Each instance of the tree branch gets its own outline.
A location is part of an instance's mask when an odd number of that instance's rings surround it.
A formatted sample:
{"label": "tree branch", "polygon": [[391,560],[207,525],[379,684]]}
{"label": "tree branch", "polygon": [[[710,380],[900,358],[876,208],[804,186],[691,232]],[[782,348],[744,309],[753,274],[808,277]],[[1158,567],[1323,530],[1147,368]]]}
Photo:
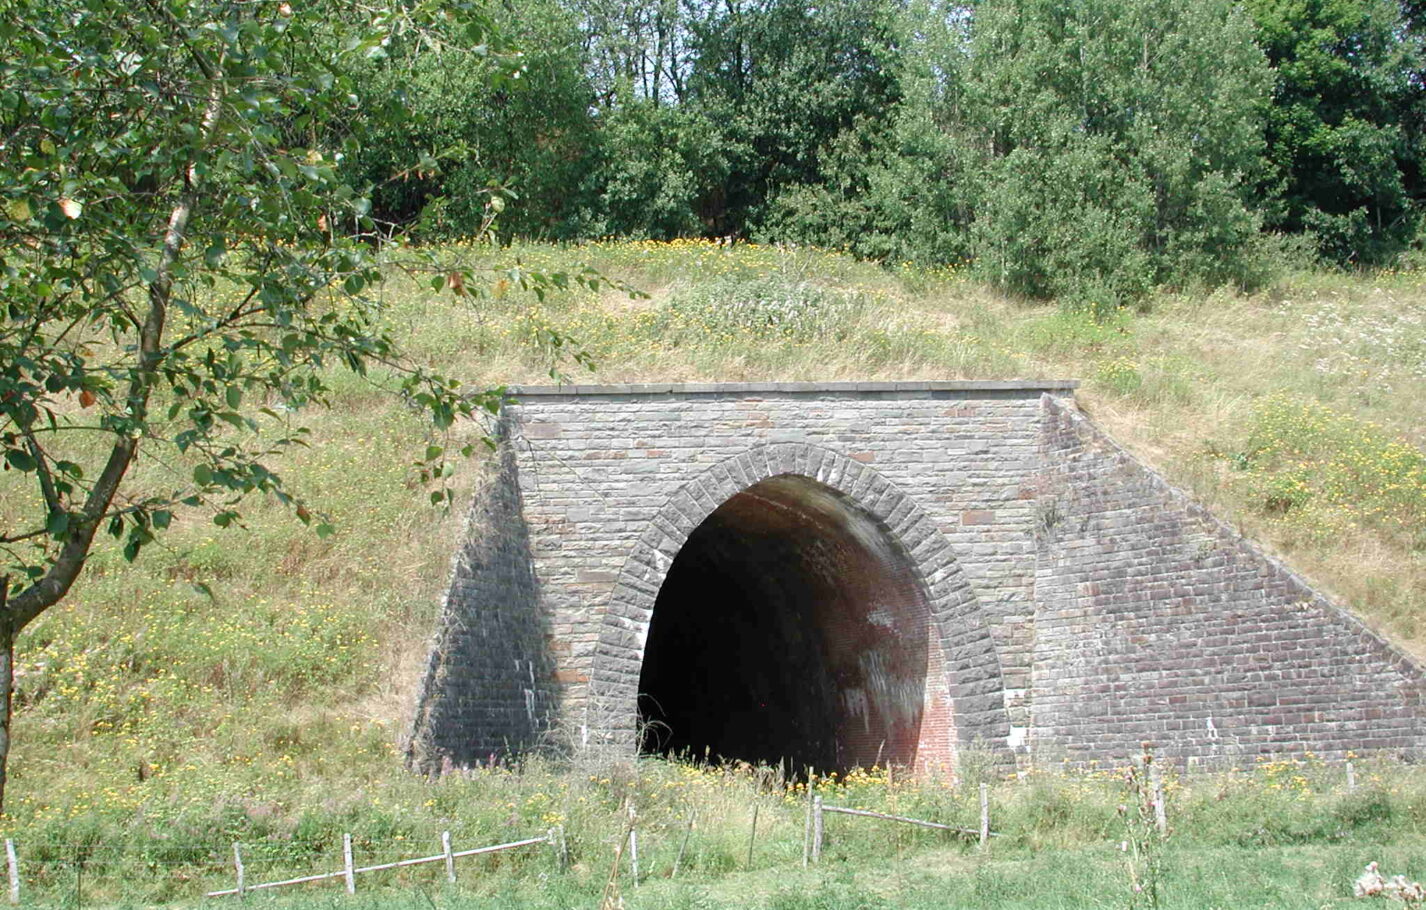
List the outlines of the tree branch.
{"label": "tree branch", "polygon": [[26,439],[28,449],[35,462],[42,495],[48,508],[51,513],[63,510],[58,496],[48,462],[48,457],[39,444],[29,426],[24,426],[22,432]]}
{"label": "tree branch", "polygon": [[[92,488],[55,561],[38,581],[10,599],[6,610],[12,631],[16,633],[66,595],[82,569],[100,522],[104,518],[138,449],[139,437],[127,428],[120,431],[99,477]],[[156,370],[163,359],[162,336],[173,284],[173,268],[186,243],[189,220],[198,197],[198,175],[196,162],[190,162],[185,175],[185,190],[170,215],[155,276],[149,286],[149,309],[140,329],[137,362],[131,374],[127,397],[130,417],[138,423],[144,420]],[[193,157],[200,156],[217,128],[225,87],[220,78],[213,78]]]}

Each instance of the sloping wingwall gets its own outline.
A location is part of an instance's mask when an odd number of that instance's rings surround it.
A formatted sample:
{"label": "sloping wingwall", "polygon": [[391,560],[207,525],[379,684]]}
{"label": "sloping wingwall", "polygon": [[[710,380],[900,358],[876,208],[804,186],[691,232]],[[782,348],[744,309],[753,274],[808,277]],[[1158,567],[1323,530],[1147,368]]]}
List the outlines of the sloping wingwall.
{"label": "sloping wingwall", "polygon": [[1044,433],[1047,484],[1035,587],[1036,608],[1031,737],[1037,757],[1082,760],[1130,754],[1147,740],[1172,753],[1208,759],[1309,750],[1339,756],[1347,751],[1405,753],[1421,750],[1424,742],[1422,670],[1355,619],[1132,457],[1073,409],[1046,397]]}
{"label": "sloping wingwall", "polygon": [[[890,632],[932,641],[922,700],[919,766],[951,764],[972,745],[1027,761],[1118,759],[1150,742],[1176,756],[1206,758],[1296,750],[1426,752],[1426,684],[1421,669],[1115,446],[1072,407],[1073,382],[922,383],[792,383],[541,388],[522,390],[501,416],[499,462],[472,506],[471,529],[459,555],[412,728],[411,760],[423,768],[477,763],[534,747],[626,755],[634,749],[640,669],[662,583],[692,533],[737,494],[790,478],[852,516],[896,556],[927,606],[896,621],[921,625]],[[855,616],[880,616],[873,604],[823,636],[856,635]],[[837,696],[864,699],[871,679],[838,683],[861,688]],[[781,505],[803,513],[798,528],[818,525],[794,498]]]}

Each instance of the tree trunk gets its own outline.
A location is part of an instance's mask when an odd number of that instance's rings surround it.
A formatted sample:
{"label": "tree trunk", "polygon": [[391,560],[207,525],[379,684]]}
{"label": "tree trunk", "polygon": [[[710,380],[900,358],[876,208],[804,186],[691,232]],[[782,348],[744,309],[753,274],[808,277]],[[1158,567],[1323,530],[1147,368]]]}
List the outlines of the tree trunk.
{"label": "tree trunk", "polygon": [[8,591],[8,577],[0,576],[0,814],[3,814],[4,798],[8,772],[8,759],[12,713],[14,636],[10,614],[7,607]]}

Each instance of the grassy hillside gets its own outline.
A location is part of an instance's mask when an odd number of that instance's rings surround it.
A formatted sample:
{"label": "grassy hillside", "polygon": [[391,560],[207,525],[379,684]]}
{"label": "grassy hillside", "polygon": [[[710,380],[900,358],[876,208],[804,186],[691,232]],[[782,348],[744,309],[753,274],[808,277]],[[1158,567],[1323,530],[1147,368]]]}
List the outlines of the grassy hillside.
{"label": "grassy hillside", "polygon": [[[683,771],[656,766],[632,781],[589,781],[547,770],[428,784],[402,772],[396,747],[461,525],[462,498],[450,513],[432,509],[408,462],[424,438],[418,421],[364,382],[346,377],[333,410],[306,415],[316,442],[286,461],[288,484],[327,510],[338,532],[322,540],[278,509],[255,503],[243,529],[220,530],[191,515],[132,567],[105,541],[70,600],[27,630],[20,644],[19,705],[7,827],[43,866],[43,885],[59,901],[73,886],[73,857],[91,856],[93,894],[152,900],[189,896],[221,869],[232,839],[272,844],[272,868],[330,851],[347,830],[372,850],[398,850],[401,838],[427,845],[447,827],[464,843],[561,823],[581,829],[583,871],[571,882],[570,903],[599,894],[617,807],[634,787],[671,831],[692,805],[729,821],[700,868],[712,902],[793,907],[917,903],[882,894],[860,902],[806,897],[833,881],[782,899],[775,875],[734,900],[720,876],[738,864],[749,800],[765,799],[781,830],[763,865],[772,866],[800,850],[800,811],[744,775],[736,785],[742,801],[687,797]],[[550,327],[578,338],[597,366],[593,380],[1083,377],[1080,405],[1112,434],[1418,655],[1426,649],[1426,275],[1295,275],[1256,297],[1187,292],[1105,321],[1005,298],[947,272],[881,268],[828,253],[684,242],[522,247],[479,256],[551,270],[589,264],[648,293],[565,291],[543,299],[497,284],[486,297],[459,302],[393,278],[391,327],[414,351],[474,385],[547,381],[550,369],[583,370],[547,340]],[[1321,854],[1281,856],[1285,869],[1301,863],[1338,873],[1365,862],[1362,842],[1420,843],[1426,794],[1383,771],[1381,803],[1361,821],[1337,821],[1335,795],[1292,796],[1304,817],[1330,820],[1329,830],[1281,834],[1266,820],[1283,814],[1261,768],[1242,818],[1203,842],[1186,868],[1251,844],[1320,844]],[[988,876],[1044,875],[1043,846],[1090,851],[1083,875],[1119,881],[1119,859],[1102,851],[1115,834],[1113,784],[1087,798],[1101,821],[1085,829],[1052,792],[1006,794],[1053,843],[1020,838]],[[548,859],[509,862],[509,886],[547,906],[564,905],[527,875],[548,870]],[[172,467],[143,462],[140,481],[161,486]],[[22,508],[17,491],[0,477],[0,512]],[[694,906],[682,890],[651,906]],[[936,842],[908,839],[886,861]],[[962,799],[926,787],[915,799]],[[909,881],[937,872],[906,867]],[[467,491],[478,465],[456,480]],[[1250,863],[1247,851],[1220,863]]]}

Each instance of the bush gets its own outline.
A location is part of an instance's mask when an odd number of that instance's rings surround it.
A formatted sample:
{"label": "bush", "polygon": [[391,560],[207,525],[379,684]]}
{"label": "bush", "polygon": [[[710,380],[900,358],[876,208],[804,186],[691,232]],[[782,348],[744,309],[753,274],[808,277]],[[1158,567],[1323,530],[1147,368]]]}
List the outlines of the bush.
{"label": "bush", "polygon": [[1263,167],[1262,112],[1268,100],[1270,73],[1245,15],[1227,0],[1094,2],[1066,6],[1045,0],[995,0],[977,6],[965,75],[964,127],[978,137],[986,160],[977,168],[973,244],[981,274],[1012,291],[1035,297],[1059,297],[1101,312],[1141,298],[1154,286],[1196,283],[1254,285],[1264,276],[1258,217],[1247,205],[1253,178]]}

